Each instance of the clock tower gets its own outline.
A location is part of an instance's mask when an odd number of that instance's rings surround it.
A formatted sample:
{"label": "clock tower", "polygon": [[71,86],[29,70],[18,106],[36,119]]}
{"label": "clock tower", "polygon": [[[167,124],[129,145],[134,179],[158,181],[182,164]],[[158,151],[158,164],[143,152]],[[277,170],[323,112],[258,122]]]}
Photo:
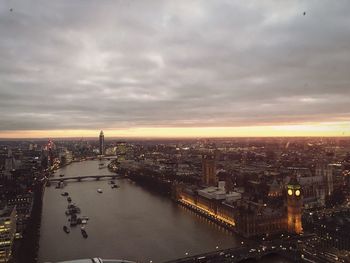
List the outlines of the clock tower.
{"label": "clock tower", "polygon": [[302,225],[301,221],[303,202],[301,185],[297,181],[296,177],[292,177],[288,185],[287,186],[287,220],[288,230],[289,232],[298,234],[302,232]]}

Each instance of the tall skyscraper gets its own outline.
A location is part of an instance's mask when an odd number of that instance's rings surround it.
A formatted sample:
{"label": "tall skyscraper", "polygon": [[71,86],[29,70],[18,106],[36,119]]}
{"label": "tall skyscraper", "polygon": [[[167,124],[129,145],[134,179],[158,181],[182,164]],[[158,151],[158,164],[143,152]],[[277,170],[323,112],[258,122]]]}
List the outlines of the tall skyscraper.
{"label": "tall skyscraper", "polygon": [[99,149],[100,155],[104,155],[105,153],[105,149],[104,138],[104,134],[102,130],[101,131],[99,137]]}
{"label": "tall skyscraper", "polygon": [[202,167],[203,179],[203,183],[209,186],[217,186],[216,166],[216,161],[215,154],[207,154],[202,156]]}

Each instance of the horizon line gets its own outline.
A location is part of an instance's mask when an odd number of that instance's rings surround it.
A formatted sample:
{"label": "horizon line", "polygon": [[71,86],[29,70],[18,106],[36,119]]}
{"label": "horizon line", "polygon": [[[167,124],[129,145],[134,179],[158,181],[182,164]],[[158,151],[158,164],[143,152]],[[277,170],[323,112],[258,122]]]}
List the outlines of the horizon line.
{"label": "horizon line", "polygon": [[[349,138],[350,140],[350,135],[291,135],[281,136],[275,135],[277,136],[226,136],[218,137],[213,136],[209,137],[168,137],[145,137],[141,136],[129,137],[121,137],[115,136],[105,137],[105,140],[164,140],[174,140],[183,139],[187,140],[192,139],[200,140],[213,139],[272,139],[294,138],[298,139],[305,138],[345,138],[343,139]],[[0,141],[15,140],[44,140],[48,139],[63,140],[79,140],[83,139],[88,140],[98,140],[99,138],[98,136],[92,137],[94,136],[82,136],[74,137],[76,136],[68,137],[54,137],[49,136],[45,137],[0,137]]]}
{"label": "horizon line", "polygon": [[99,127],[99,129],[59,129],[37,130],[6,130],[0,131],[0,139],[28,139],[61,138],[97,138],[102,129],[106,137],[113,138],[136,139],[144,139],[187,138],[191,139],[200,138],[249,138],[288,137],[345,137],[350,136],[350,123],[343,121],[341,122],[305,123],[295,124],[273,125],[264,125],[227,127],[147,127],[115,128],[111,128]]}

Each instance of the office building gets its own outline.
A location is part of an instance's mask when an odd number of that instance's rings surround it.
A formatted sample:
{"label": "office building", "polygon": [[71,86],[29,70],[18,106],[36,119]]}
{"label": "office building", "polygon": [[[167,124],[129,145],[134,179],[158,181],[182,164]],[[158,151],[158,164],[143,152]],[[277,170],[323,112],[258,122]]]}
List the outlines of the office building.
{"label": "office building", "polygon": [[0,262],[7,262],[11,259],[12,251],[13,244],[16,232],[16,208],[11,208],[11,209],[5,206],[0,211]]}

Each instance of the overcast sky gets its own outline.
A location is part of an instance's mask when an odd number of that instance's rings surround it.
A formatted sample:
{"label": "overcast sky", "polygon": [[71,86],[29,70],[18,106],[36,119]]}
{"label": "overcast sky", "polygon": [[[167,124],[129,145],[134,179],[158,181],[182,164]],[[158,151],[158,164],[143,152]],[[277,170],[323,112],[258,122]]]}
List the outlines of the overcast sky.
{"label": "overcast sky", "polygon": [[1,0],[0,6],[0,130],[95,129],[135,127],[200,127],[296,124],[300,123],[349,121],[350,116],[350,1],[266,1],[191,1],[187,0],[161,1],[152,0],[148,1],[54,0],[30,1]]}

